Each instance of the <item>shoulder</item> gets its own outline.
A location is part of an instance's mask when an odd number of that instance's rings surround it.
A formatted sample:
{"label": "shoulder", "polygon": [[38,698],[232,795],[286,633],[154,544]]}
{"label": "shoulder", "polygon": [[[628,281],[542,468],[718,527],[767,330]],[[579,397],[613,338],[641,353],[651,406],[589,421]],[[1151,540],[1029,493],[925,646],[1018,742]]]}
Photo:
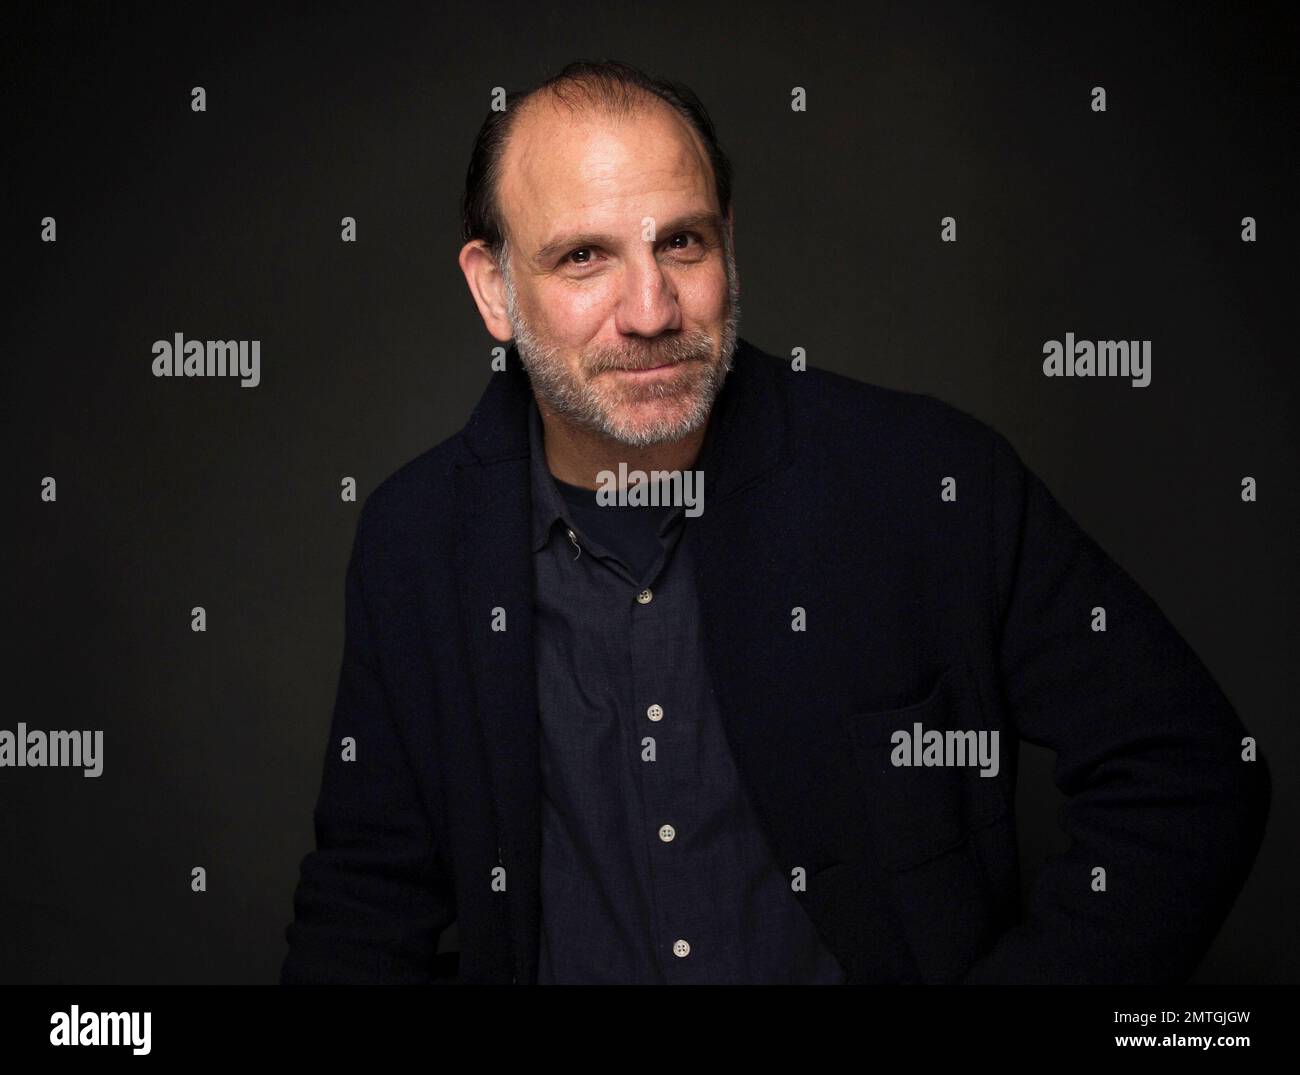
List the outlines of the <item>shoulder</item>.
{"label": "shoulder", "polygon": [[456,468],[469,456],[463,442],[463,430],[457,432],[401,465],[386,477],[364,498],[358,522],[358,539],[381,546],[435,541],[442,530],[454,492]]}
{"label": "shoulder", "polygon": [[811,365],[802,370],[793,369],[790,361],[750,347],[746,356],[760,368],[761,378],[774,387],[784,401],[788,425],[797,454],[814,453],[824,458],[875,459],[890,466],[906,468],[921,461],[965,460],[990,462],[994,455],[1016,454],[1004,436],[967,410],[930,394],[887,387]]}

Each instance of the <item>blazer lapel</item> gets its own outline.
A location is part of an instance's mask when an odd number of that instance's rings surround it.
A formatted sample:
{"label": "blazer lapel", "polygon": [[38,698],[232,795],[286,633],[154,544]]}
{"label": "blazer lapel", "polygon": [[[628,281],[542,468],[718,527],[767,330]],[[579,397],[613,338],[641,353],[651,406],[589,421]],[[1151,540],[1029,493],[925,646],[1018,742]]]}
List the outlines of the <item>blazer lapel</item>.
{"label": "blazer lapel", "polygon": [[[474,458],[457,466],[457,568],[462,617],[468,640],[469,665],[490,773],[491,791],[506,878],[511,931],[517,979],[535,980],[540,916],[540,764],[533,634],[534,567],[530,543],[531,502],[527,410],[531,398],[527,377],[512,346],[505,371],[496,373],[462,434]],[[503,613],[505,630],[494,629]]]}
{"label": "blazer lapel", "polygon": [[[738,774],[783,869],[804,860],[806,829],[800,827],[799,814],[807,810],[808,752],[817,740],[804,721],[794,720],[772,691],[774,677],[789,691],[798,666],[790,653],[773,649],[773,639],[781,636],[773,616],[781,616],[780,627],[789,628],[789,609],[802,589],[799,556],[783,537],[805,522],[789,496],[774,499],[773,484],[787,476],[792,445],[778,361],[740,341],[735,365],[718,399],[711,438],[717,441],[703,457],[706,495],[703,513],[690,523],[697,528],[696,578],[709,672],[727,740]],[[792,595],[794,600],[781,603],[776,595]]]}

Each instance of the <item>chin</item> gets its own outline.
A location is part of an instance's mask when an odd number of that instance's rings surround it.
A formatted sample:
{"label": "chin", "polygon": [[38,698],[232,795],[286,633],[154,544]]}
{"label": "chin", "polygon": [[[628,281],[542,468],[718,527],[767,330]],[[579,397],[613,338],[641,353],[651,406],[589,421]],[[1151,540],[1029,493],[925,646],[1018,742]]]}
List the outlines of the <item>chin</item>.
{"label": "chin", "polygon": [[630,445],[647,446],[679,439],[692,431],[683,428],[691,412],[690,408],[682,405],[664,406],[661,402],[621,407],[615,414],[610,416],[607,425],[616,440]]}

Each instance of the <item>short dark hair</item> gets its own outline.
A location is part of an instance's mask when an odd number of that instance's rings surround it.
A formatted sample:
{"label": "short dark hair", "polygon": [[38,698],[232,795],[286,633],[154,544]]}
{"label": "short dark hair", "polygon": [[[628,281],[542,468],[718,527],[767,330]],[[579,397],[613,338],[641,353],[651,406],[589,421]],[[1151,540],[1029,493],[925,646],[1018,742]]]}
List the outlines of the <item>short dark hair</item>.
{"label": "short dark hair", "polygon": [[593,107],[621,117],[632,114],[651,99],[661,99],[691,123],[706,148],[713,173],[715,190],[721,216],[726,219],[732,198],[732,164],[720,145],[707,110],[692,90],[682,84],[655,77],[620,61],[572,61],[555,75],[531,89],[507,94],[507,109],[489,113],[476,138],[468,167],[462,205],[462,241],[467,242],[477,239],[485,242],[493,258],[498,260],[506,242],[497,195],[501,159],[521,105],[535,95],[543,92],[575,112],[583,106]]}

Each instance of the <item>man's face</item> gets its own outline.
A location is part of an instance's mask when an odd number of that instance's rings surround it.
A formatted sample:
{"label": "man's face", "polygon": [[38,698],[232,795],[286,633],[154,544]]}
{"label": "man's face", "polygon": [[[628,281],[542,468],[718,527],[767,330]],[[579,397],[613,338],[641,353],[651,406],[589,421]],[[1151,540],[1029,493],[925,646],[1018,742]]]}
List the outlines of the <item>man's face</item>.
{"label": "man's face", "polygon": [[615,120],[595,112],[572,115],[543,103],[520,120],[507,148],[498,195],[510,239],[504,270],[508,316],[515,343],[536,395],[566,422],[630,446],[643,447],[679,439],[704,425],[731,363],[739,324],[739,289],[728,225],[719,215],[708,157],[688,123],[665,106],[650,106],[629,119]]}

